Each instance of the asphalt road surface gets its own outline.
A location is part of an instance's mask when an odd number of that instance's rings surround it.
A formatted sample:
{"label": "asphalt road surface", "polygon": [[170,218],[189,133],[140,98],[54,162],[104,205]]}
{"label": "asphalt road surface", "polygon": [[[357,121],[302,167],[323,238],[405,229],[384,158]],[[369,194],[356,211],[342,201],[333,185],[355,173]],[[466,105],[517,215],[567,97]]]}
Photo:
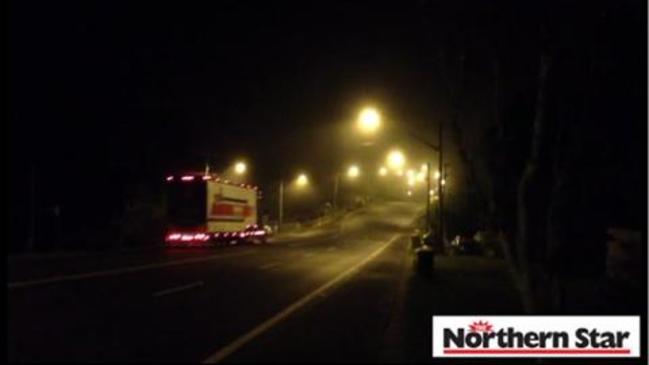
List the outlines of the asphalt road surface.
{"label": "asphalt road surface", "polygon": [[161,252],[77,256],[10,263],[8,291],[8,361],[134,361],[161,362],[172,361],[213,362],[265,361],[379,361],[382,352],[384,331],[392,315],[399,279],[398,271],[407,256],[407,245],[413,221],[422,214],[422,207],[410,203],[393,202],[373,205],[350,216],[337,231],[313,237],[279,241],[265,245],[243,246],[214,249],[168,250]]}

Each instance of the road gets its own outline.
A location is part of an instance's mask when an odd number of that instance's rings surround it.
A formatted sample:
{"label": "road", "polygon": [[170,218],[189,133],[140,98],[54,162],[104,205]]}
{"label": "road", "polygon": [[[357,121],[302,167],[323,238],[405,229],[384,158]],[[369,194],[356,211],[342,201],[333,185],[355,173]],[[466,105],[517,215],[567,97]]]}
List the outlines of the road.
{"label": "road", "polygon": [[173,361],[202,362],[284,361],[376,361],[380,358],[384,331],[392,315],[398,290],[398,272],[408,258],[406,248],[413,221],[422,213],[422,207],[411,203],[391,202],[373,205],[346,218],[339,230],[316,236],[275,242],[265,245],[232,247],[213,250],[201,249],[82,256],[10,262],[8,293],[8,360],[13,361],[134,361],[159,362]]}

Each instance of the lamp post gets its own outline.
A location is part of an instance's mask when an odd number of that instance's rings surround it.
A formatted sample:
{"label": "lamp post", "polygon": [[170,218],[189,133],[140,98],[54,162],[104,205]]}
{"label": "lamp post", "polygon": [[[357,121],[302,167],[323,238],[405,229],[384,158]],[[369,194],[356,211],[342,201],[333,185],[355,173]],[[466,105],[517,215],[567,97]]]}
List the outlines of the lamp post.
{"label": "lamp post", "polygon": [[[284,197],[285,193],[284,184],[284,180],[280,180],[279,186],[278,201],[278,231],[280,230],[283,223],[284,209]],[[295,178],[294,185],[299,188],[303,188],[307,186],[309,182],[307,175],[302,173]]]}
{"label": "lamp post", "polygon": [[431,224],[431,183],[430,178],[431,170],[431,166],[430,162],[426,162],[426,174],[427,192],[426,211],[426,215],[427,229],[429,229]]}
{"label": "lamp post", "polygon": [[[340,180],[340,172],[336,172],[334,176],[333,202],[333,208],[337,210],[337,206]],[[354,179],[358,178],[361,172],[359,167],[356,165],[352,165],[347,169],[346,174],[349,179]]]}
{"label": "lamp post", "polygon": [[[441,178],[438,179],[437,186],[439,198],[439,236],[440,242],[444,242],[445,238],[444,215],[444,200],[443,185],[442,181],[445,175],[443,145],[443,135],[444,123],[440,119],[438,131],[438,145],[432,144],[425,140],[418,134],[413,132],[406,128],[406,132],[412,137],[438,153],[438,161],[439,171]],[[366,108],[361,111],[358,120],[358,126],[360,131],[365,134],[374,134],[379,130],[381,118],[380,114],[373,108]],[[430,228],[432,221],[430,214],[430,201],[431,197],[430,188],[430,162],[427,162],[427,183],[428,187],[427,200],[427,228]],[[403,156],[393,153],[388,157],[388,166],[400,172],[400,168],[395,165],[402,165],[404,161]]]}
{"label": "lamp post", "polygon": [[[443,145],[443,132],[444,124],[442,120],[439,121],[438,136],[438,145],[432,144],[425,140],[419,135],[407,129],[406,130],[411,137],[438,153],[438,170],[436,173],[438,194],[439,198],[439,223],[439,238],[442,243],[445,241],[445,228],[444,205],[444,200],[443,179],[445,175]],[[428,185],[430,185],[430,168],[427,174]],[[430,200],[431,195],[429,188],[428,196],[428,200]],[[430,228],[431,219],[427,218],[428,223]]]}
{"label": "lamp post", "polygon": [[283,180],[280,180],[279,187],[278,211],[278,224],[277,231],[280,231],[283,223],[284,197],[284,184]]}

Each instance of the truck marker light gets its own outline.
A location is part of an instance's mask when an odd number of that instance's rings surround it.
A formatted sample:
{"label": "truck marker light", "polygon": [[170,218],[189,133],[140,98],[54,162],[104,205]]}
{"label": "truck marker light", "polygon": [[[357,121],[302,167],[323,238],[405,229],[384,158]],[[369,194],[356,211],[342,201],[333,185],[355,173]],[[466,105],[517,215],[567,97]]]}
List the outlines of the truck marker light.
{"label": "truck marker light", "polygon": [[194,180],[194,176],[184,176],[180,179],[183,181],[192,181]]}
{"label": "truck marker light", "polygon": [[177,233],[172,233],[167,236],[167,240],[177,240],[181,238],[181,235]]}
{"label": "truck marker light", "polygon": [[201,178],[204,180],[210,180],[211,178],[212,177],[206,175]]}
{"label": "truck marker light", "polygon": [[166,181],[172,181],[174,180],[174,176],[167,176],[166,179]]}

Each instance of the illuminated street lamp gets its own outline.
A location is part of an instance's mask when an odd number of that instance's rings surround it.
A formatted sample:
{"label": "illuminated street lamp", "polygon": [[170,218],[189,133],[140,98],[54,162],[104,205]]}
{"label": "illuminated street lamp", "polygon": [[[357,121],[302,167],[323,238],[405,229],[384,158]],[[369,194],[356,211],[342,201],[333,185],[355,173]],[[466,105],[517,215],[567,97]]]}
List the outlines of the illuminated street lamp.
{"label": "illuminated street lamp", "polygon": [[407,181],[408,186],[413,187],[415,185],[415,181],[414,177],[409,177]]}
{"label": "illuminated street lamp", "polygon": [[412,191],[410,190],[407,191],[407,196],[410,196],[408,197],[412,196]]}
{"label": "illuminated street lamp", "polygon": [[381,176],[386,176],[388,172],[388,169],[387,168],[382,166],[382,167],[379,168],[378,173]]}
{"label": "illuminated street lamp", "polygon": [[347,175],[348,177],[353,179],[358,177],[360,173],[360,170],[358,166],[354,165],[353,165],[349,167],[347,171]]}
{"label": "illuminated street lamp", "polygon": [[300,173],[302,174],[299,174],[295,181],[296,185],[299,187],[306,187],[304,186],[308,185],[308,178],[305,173]]}
{"label": "illuminated street lamp", "polygon": [[397,169],[401,169],[405,164],[405,157],[403,153],[397,150],[393,150],[391,151],[390,151],[387,157],[387,163],[390,168]]}
{"label": "illuminated street lamp", "polygon": [[[284,212],[284,180],[280,180],[279,184],[278,205],[278,231],[282,229],[283,220]],[[308,183],[308,178],[306,174],[302,173],[297,176],[294,182],[298,188],[304,188]]]}
{"label": "illuminated street lamp", "polygon": [[435,179],[439,179],[441,176],[440,172],[439,171],[435,171],[434,177]]}
{"label": "illuminated street lamp", "polygon": [[420,171],[417,175],[416,177],[417,181],[421,182],[425,182],[426,180],[426,172],[424,171]]}
{"label": "illuminated street lamp", "polygon": [[358,120],[357,124],[360,131],[366,134],[373,134],[379,129],[380,125],[381,118],[379,113],[376,109],[368,107],[364,109],[359,113]]}
{"label": "illuminated street lamp", "polygon": [[237,175],[242,175],[246,172],[247,168],[246,164],[243,162],[236,162],[234,166],[234,170]]}
{"label": "illuminated street lamp", "polygon": [[408,179],[414,179],[415,175],[415,174],[414,170],[410,169],[406,171],[406,175]]}

